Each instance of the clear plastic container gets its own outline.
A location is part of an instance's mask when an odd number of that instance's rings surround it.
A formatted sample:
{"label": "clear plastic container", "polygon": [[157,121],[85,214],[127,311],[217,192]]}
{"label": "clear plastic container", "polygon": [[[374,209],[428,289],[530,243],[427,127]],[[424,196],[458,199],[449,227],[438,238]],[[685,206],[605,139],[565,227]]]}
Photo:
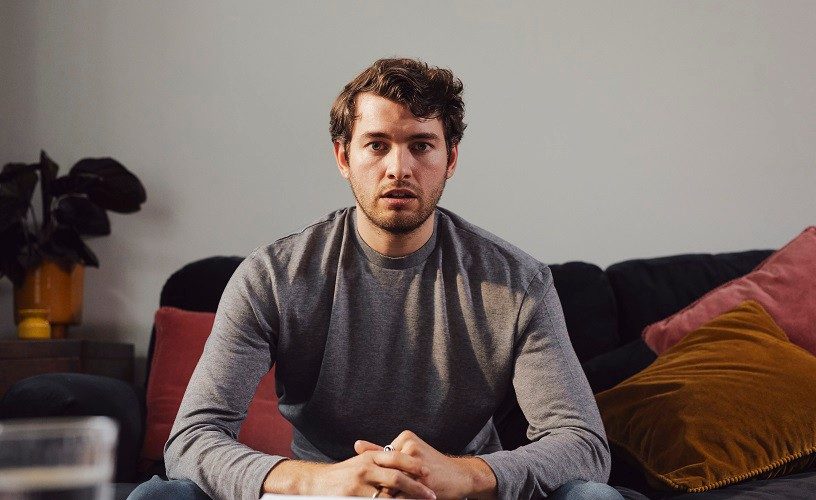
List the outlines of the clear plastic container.
{"label": "clear plastic container", "polygon": [[12,420],[0,421],[0,500],[108,500],[113,497],[111,482],[113,478],[118,427],[115,421],[106,417],[83,417],[28,420]]}

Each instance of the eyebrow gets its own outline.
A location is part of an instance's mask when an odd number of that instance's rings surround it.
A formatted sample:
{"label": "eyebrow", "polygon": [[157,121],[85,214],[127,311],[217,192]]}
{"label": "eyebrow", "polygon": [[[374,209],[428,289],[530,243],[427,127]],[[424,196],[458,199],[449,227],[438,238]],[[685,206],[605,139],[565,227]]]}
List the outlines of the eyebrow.
{"label": "eyebrow", "polygon": [[[409,136],[407,140],[416,140],[420,139],[433,140],[438,140],[440,139],[438,135],[434,133],[417,133]],[[392,137],[390,135],[384,132],[366,132],[361,135],[362,138],[367,139],[389,139]]]}

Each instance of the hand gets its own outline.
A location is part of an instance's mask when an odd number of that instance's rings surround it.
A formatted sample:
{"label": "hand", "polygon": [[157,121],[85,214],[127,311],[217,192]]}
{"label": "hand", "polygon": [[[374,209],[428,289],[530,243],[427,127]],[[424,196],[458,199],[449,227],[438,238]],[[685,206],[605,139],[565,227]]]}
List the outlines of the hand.
{"label": "hand", "polygon": [[[395,451],[391,452],[382,452],[383,448],[376,444],[361,440],[355,442],[355,451],[362,456],[367,453],[376,452],[401,454],[418,459],[430,472],[421,476],[419,480],[435,492],[437,497],[441,499],[456,498],[496,498],[496,477],[487,463],[477,457],[453,457],[442,454],[410,431],[405,430],[391,444]],[[396,497],[412,498],[411,492],[400,490]]]}
{"label": "hand", "polygon": [[[419,459],[400,453],[371,450],[345,461],[333,464],[323,464],[292,460],[284,460],[271,469],[264,481],[263,493],[283,493],[303,495],[325,495],[370,497],[381,488],[385,488],[384,492],[391,491],[401,491],[413,498],[436,499],[434,492],[416,479],[428,475],[429,469]],[[386,497],[391,495],[380,495]]]}

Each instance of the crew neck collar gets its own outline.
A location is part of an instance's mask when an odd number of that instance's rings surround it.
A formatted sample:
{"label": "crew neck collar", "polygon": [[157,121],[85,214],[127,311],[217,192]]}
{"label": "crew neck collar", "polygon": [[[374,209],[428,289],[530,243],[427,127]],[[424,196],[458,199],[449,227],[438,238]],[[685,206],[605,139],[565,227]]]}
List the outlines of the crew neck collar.
{"label": "crew neck collar", "polygon": [[399,257],[389,257],[378,252],[369,246],[360,235],[356,223],[356,207],[351,207],[348,218],[350,231],[351,235],[356,247],[360,250],[369,261],[380,267],[391,269],[406,269],[417,265],[425,261],[433,251],[436,245],[438,220],[438,211],[434,210],[432,217],[434,217],[434,228],[431,236],[425,244],[414,252],[405,256]]}

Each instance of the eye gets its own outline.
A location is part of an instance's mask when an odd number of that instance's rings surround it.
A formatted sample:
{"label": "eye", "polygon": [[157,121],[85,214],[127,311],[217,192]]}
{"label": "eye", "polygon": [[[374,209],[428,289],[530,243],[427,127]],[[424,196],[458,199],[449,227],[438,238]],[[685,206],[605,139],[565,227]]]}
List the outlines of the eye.
{"label": "eye", "polygon": [[386,146],[384,142],[380,141],[373,141],[367,145],[371,150],[376,151],[382,151],[386,149]]}
{"label": "eye", "polygon": [[418,143],[413,143],[412,146],[413,150],[419,152],[426,152],[431,150],[432,146],[432,145],[426,142],[416,142]]}

